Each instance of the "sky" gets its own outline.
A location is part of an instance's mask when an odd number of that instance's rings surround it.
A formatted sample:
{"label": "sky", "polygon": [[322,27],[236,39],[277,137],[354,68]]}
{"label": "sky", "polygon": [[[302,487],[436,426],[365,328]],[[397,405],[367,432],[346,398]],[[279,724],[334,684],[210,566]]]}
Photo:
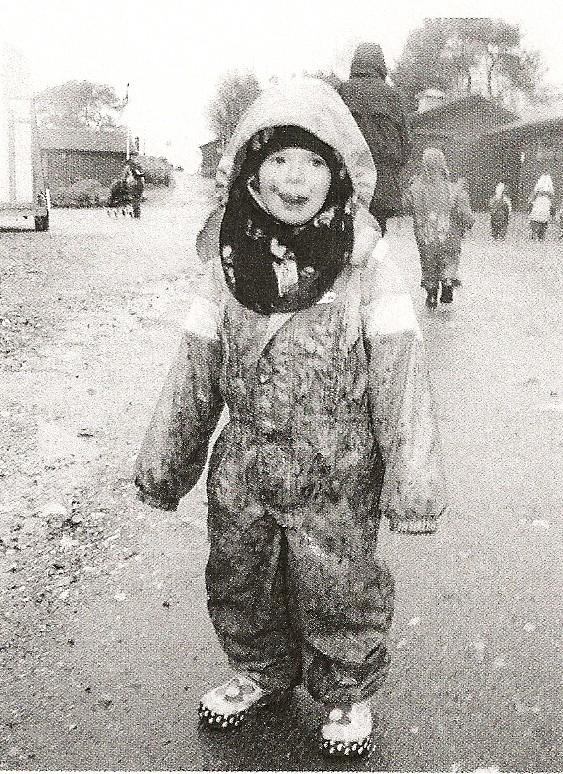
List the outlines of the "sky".
{"label": "sky", "polygon": [[222,75],[229,70],[253,70],[264,83],[271,75],[286,76],[306,70],[331,69],[346,78],[354,46],[361,40],[373,40],[381,44],[390,70],[400,53],[410,30],[420,25],[425,16],[494,16],[520,24],[526,46],[540,50],[547,69],[545,81],[563,84],[563,48],[561,44],[561,13],[555,1],[545,0],[540,4],[481,0],[466,2],[447,0],[378,2],[374,0],[286,0],[274,3],[263,0],[25,0],[0,0],[0,39],[20,49],[29,63],[33,85],[37,90],[69,80],[88,80],[112,85],[120,96],[125,96],[126,84],[130,83],[127,119],[134,133],[144,138],[147,152],[167,155],[172,161],[192,167],[199,161],[198,145],[213,137],[207,123],[206,108]]}

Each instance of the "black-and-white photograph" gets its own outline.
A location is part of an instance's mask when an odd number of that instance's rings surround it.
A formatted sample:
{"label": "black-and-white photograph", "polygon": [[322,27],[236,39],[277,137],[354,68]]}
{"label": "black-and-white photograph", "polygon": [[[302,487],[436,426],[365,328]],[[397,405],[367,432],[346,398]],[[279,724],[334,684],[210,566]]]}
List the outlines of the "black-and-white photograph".
{"label": "black-and-white photograph", "polygon": [[563,465],[563,34],[559,4],[334,1],[0,0],[0,769],[8,771],[246,771],[561,772],[563,768],[561,673]]}

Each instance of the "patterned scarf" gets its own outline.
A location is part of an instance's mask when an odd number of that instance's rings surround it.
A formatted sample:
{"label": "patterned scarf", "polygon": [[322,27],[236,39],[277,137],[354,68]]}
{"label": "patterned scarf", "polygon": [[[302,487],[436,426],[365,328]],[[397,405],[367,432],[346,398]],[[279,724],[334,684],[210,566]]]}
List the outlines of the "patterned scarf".
{"label": "patterned scarf", "polygon": [[[277,312],[292,312],[309,307],[318,301],[331,286],[351,255],[353,247],[353,186],[342,159],[331,147],[309,132],[297,126],[280,126],[261,130],[247,143],[246,156],[239,174],[231,189],[220,229],[221,259],[227,285],[237,300],[246,307],[265,315]],[[312,219],[301,225],[292,225],[278,220],[263,209],[252,193],[259,167],[269,155],[289,147],[299,147],[313,151],[324,159],[331,171],[331,183],[327,197],[321,209]]]}

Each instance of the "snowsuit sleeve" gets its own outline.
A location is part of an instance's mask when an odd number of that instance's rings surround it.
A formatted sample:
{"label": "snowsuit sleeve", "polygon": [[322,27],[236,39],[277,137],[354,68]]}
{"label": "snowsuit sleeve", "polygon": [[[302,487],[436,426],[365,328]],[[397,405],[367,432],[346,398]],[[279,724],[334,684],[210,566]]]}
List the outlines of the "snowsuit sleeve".
{"label": "snowsuit sleeve", "polygon": [[135,482],[141,499],[153,506],[168,510],[175,510],[180,500],[197,482],[205,466],[209,441],[218,421],[223,405],[219,387],[221,364],[221,346],[219,334],[220,306],[217,283],[213,276],[214,266],[209,264],[190,301],[178,352],[168,374],[143,442],[135,467]]}
{"label": "snowsuit sleeve", "polygon": [[391,531],[411,533],[435,532],[438,518],[446,508],[440,445],[422,338],[409,295],[394,264],[381,249],[376,248],[364,273],[362,305],[362,322],[369,367],[369,396],[373,430],[385,465],[384,478],[380,501],[380,512],[388,518]]}

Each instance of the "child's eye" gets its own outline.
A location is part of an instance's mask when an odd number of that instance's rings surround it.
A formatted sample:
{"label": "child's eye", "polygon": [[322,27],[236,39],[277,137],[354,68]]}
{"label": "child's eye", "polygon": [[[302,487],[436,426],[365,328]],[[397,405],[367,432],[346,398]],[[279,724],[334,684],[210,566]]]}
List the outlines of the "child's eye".
{"label": "child's eye", "polygon": [[284,164],[285,162],[285,157],[280,155],[281,156],[275,156],[274,159],[273,158],[275,164],[280,165]]}
{"label": "child's eye", "polygon": [[326,166],[324,159],[318,156],[314,156],[311,158],[311,162],[314,167],[317,167]]}

